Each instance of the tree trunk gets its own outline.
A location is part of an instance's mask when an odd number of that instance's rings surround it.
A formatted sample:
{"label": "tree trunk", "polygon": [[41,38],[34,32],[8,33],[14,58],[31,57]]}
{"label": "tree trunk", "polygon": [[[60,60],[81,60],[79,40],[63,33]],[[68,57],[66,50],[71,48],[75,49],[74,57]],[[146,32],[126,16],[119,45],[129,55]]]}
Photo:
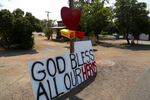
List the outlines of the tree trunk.
{"label": "tree trunk", "polygon": [[51,41],[53,38],[52,33],[51,31],[50,35]]}
{"label": "tree trunk", "polygon": [[134,39],[134,35],[132,35],[131,40],[131,44],[134,45],[135,45]]}
{"label": "tree trunk", "polygon": [[99,41],[99,34],[95,34],[96,38],[96,42]]}
{"label": "tree trunk", "polygon": [[126,39],[129,46],[130,42],[128,37],[129,35],[127,32],[126,34]]}
{"label": "tree trunk", "polygon": [[48,36],[47,39],[50,40],[50,36]]}

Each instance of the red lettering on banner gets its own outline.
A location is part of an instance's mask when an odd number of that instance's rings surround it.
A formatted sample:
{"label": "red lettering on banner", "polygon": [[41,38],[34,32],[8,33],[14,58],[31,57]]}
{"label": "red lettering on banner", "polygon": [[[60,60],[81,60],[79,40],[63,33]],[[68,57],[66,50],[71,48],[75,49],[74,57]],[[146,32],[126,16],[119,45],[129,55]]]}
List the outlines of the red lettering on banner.
{"label": "red lettering on banner", "polygon": [[96,68],[96,62],[94,60],[94,62],[87,64],[85,64],[82,68],[82,72],[84,80],[86,80],[90,78],[90,76],[93,76],[96,72],[97,71]]}
{"label": "red lettering on banner", "polygon": [[86,68],[84,67],[82,67],[82,72],[84,80],[87,80],[88,79],[87,76]]}

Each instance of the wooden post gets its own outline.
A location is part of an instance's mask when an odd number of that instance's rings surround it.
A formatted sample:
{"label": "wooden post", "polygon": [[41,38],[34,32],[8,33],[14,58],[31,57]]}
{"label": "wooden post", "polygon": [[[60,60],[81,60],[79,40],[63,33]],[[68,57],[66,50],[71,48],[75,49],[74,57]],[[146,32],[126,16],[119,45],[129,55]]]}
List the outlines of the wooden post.
{"label": "wooden post", "polygon": [[69,0],[69,8],[74,8],[74,3],[73,5],[74,1],[73,0]]}
{"label": "wooden post", "polygon": [[[71,39],[70,42],[70,53],[74,53],[74,39]],[[73,1],[74,0],[68,0],[69,2],[69,8],[74,8]],[[70,95],[69,96],[69,100],[72,100],[72,96],[73,97],[71,93],[69,93]]]}
{"label": "wooden post", "polygon": [[[70,53],[73,53],[74,51],[74,39],[71,39],[70,42]],[[69,0],[69,8],[74,8],[73,1],[74,0]]]}

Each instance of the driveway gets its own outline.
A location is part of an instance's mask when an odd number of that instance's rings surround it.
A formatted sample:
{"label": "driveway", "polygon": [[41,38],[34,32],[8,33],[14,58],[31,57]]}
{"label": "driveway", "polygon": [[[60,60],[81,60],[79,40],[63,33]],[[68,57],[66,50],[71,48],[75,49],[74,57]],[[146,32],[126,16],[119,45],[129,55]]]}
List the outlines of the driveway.
{"label": "driveway", "polygon": [[[150,89],[149,85],[150,81],[149,75],[150,63],[150,51],[149,47],[144,47],[148,49],[142,49],[141,47],[135,48],[113,46],[107,46],[103,45],[94,46],[98,72],[95,81],[93,82],[81,91],[74,96],[73,96],[71,100],[150,100]],[[69,51],[69,44],[50,41],[47,41],[45,37],[41,36],[35,36],[35,49],[26,51],[17,50],[5,51],[1,50],[0,53],[0,100],[32,100],[34,99],[32,91],[31,83],[28,70],[28,64],[33,61],[38,60],[44,59],[50,57],[54,57],[59,55],[63,55]],[[108,43],[113,43],[115,40],[104,41]]]}

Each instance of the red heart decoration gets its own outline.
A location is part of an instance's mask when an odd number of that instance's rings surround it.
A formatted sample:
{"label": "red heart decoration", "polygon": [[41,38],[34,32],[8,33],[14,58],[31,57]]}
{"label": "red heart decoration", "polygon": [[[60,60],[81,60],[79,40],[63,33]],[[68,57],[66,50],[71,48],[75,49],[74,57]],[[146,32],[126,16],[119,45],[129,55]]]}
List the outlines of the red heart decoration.
{"label": "red heart decoration", "polygon": [[80,20],[80,18],[81,14],[79,9],[72,9],[67,7],[63,7],[61,10],[61,17],[63,22],[66,26],[68,29],[72,30],[76,30],[78,27]]}

